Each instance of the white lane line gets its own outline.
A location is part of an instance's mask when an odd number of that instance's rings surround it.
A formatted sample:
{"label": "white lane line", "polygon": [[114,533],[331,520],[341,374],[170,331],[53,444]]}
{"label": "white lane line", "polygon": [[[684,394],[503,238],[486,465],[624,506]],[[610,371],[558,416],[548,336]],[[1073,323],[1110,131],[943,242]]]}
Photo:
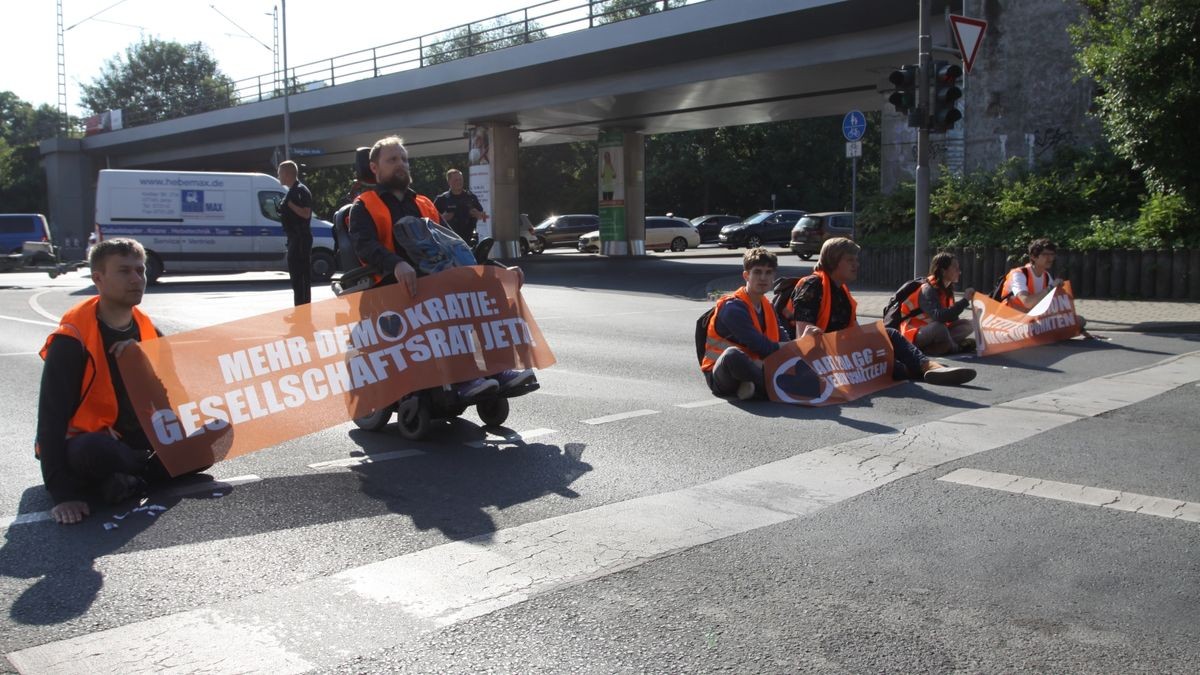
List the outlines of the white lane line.
{"label": "white lane line", "polygon": [[[163,653],[171,655],[171,666],[178,671],[235,672],[278,672],[336,667],[350,656],[408,642],[438,628],[481,616],[563,587],[595,579],[722,538],[798,518],[835,503],[955,459],[1015,443],[1080,419],[1071,402],[1086,410],[1117,409],[1130,403],[1127,398],[1105,400],[1112,388],[1083,386],[1056,400],[1061,412],[1032,412],[1024,408],[1000,406],[970,410],[893,434],[866,437],[749,469],[706,484],[605,505],[430,548],[254,596],[28,648],[7,655],[20,672],[61,673],[94,672],[149,673],[160,667]],[[1200,379],[1200,351],[1134,371],[1100,378],[1091,382],[1145,384],[1138,396],[1155,396]],[[322,616],[320,639],[313,639],[311,616]]]}
{"label": "white lane line", "polygon": [[55,291],[57,289],[47,289],[31,295],[28,300],[28,304],[33,311],[43,317],[53,322],[53,325],[57,327],[61,317],[53,314],[47,311],[40,305],[39,298],[42,296]]}
{"label": "white lane line", "polygon": [[1200,503],[1152,496],[1128,492],[967,468],[960,468],[943,476],[937,480],[965,485],[1118,510],[1192,522],[1200,523]]}
{"label": "white lane line", "polygon": [[714,397],[702,400],[678,404],[675,404],[675,407],[686,409],[705,407],[730,403],[727,399],[720,398],[714,396]]}
{"label": "white lane line", "polygon": [[0,319],[9,321],[13,321],[41,326],[56,327],[60,324],[57,322],[51,323],[44,321],[27,319],[18,317],[6,316],[0,315]]}
{"label": "white lane line", "polygon": [[38,352],[14,352],[12,353],[0,353],[0,357],[19,356],[31,356],[38,355]]}
{"label": "white lane line", "polygon": [[[165,490],[155,495],[157,497],[161,496],[176,497],[215,491],[240,485],[261,481],[261,477],[254,475],[247,475],[224,479],[216,479],[204,482],[180,486]],[[20,514],[13,516],[0,517],[0,532],[14,526],[52,520],[50,510]]]}
{"label": "white lane line", "polygon": [[413,449],[401,450],[370,454],[309,464],[308,467],[315,470],[321,470],[339,468],[346,468],[377,463],[409,457],[427,454],[424,450]]}
{"label": "white lane line", "polygon": [[657,410],[644,409],[609,415],[592,419],[580,420],[583,424],[596,425],[649,415],[658,414]]}
{"label": "white lane line", "polygon": [[522,432],[516,432],[504,435],[490,435],[485,440],[467,442],[465,445],[476,448],[482,448],[490,445],[511,444],[516,444],[525,442],[540,437],[556,433],[555,429],[539,428],[528,431]]}

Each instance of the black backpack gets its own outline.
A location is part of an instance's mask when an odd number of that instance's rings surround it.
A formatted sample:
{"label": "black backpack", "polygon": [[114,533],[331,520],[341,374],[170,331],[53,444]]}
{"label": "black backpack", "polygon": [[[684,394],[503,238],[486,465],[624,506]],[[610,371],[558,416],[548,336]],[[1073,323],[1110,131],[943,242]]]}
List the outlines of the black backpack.
{"label": "black backpack", "polygon": [[703,362],[707,339],[708,326],[715,312],[716,308],[715,305],[707,310],[697,319],[695,329],[695,344],[698,361],[701,365]]}
{"label": "black backpack", "polygon": [[804,277],[800,278],[794,277],[780,277],[774,283],[772,289],[774,294],[772,298],[772,305],[778,318],[785,323],[790,325],[793,318],[793,312],[789,311],[788,305],[790,301],[795,288]]}
{"label": "black backpack", "polygon": [[927,281],[927,277],[917,277],[903,284],[893,295],[889,300],[884,310],[882,320],[885,327],[898,330],[903,322],[920,313],[920,310],[904,315],[901,310],[902,303],[914,292],[918,289]]}
{"label": "black backpack", "polygon": [[[998,302],[1004,302],[1014,294],[1007,292],[1006,285],[1009,273],[1007,271],[997,282],[995,286],[989,295],[989,297]],[[1021,267],[1026,276],[1028,288],[1032,289],[1032,275],[1027,267]]]}

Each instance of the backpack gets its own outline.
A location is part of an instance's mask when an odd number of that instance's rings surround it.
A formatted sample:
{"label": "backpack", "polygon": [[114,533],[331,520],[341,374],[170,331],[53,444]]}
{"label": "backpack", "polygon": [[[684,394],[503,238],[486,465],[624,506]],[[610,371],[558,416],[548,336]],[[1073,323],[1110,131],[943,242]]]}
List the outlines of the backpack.
{"label": "backpack", "polygon": [[772,289],[774,294],[772,298],[772,305],[778,318],[789,325],[793,318],[794,312],[791,306],[792,295],[796,286],[806,277],[799,278],[795,277],[780,277],[774,283]]}
{"label": "backpack", "polygon": [[707,339],[708,330],[708,326],[716,310],[715,305],[707,310],[697,319],[695,329],[695,345],[698,362],[702,365],[704,357]]}
{"label": "backpack", "polygon": [[[1007,280],[1010,272],[1006,272],[998,281],[989,295],[989,297],[998,302],[1004,302],[1014,294],[1007,291]],[[1033,276],[1028,267],[1022,266],[1020,269],[1025,273],[1027,282],[1027,288],[1032,290],[1033,286]]]}
{"label": "backpack", "polygon": [[902,303],[927,281],[927,277],[917,277],[903,284],[891,297],[885,307],[882,318],[885,327],[899,330],[902,323],[920,313],[920,310],[907,314],[902,314]]}
{"label": "backpack", "polygon": [[404,249],[422,275],[429,275],[452,267],[469,266],[477,264],[474,253],[467,243],[454,232],[428,219],[406,216],[397,221],[393,227],[396,242]]}

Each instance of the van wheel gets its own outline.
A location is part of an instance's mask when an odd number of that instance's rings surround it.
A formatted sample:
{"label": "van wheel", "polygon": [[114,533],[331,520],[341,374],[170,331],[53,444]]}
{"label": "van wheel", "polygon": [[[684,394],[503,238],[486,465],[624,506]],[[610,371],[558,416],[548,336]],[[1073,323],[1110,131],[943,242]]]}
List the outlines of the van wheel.
{"label": "van wheel", "polygon": [[148,250],[146,257],[146,278],[148,284],[157,284],[164,271],[164,267],[161,260],[157,254]]}
{"label": "van wheel", "polygon": [[671,242],[671,248],[670,246],[672,252],[681,252],[687,250],[687,241],[682,237],[675,237]]}
{"label": "van wheel", "polygon": [[323,284],[329,281],[332,277],[336,269],[336,264],[333,256],[330,252],[323,250],[312,251],[310,264],[311,276],[312,281]]}

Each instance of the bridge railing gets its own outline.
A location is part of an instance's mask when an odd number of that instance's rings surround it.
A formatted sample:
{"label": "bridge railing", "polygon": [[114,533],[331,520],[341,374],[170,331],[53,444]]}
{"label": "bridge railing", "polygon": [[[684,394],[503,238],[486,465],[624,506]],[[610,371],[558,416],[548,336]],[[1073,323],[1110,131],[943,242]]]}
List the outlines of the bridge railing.
{"label": "bridge railing", "polygon": [[234,81],[235,94],[239,105],[283,96],[285,80],[291,94],[395,73],[468,57],[643,15],[707,1],[703,0],[649,0],[615,3],[610,0],[548,0],[525,8],[475,21],[445,30],[290,67],[286,78],[281,70]]}

